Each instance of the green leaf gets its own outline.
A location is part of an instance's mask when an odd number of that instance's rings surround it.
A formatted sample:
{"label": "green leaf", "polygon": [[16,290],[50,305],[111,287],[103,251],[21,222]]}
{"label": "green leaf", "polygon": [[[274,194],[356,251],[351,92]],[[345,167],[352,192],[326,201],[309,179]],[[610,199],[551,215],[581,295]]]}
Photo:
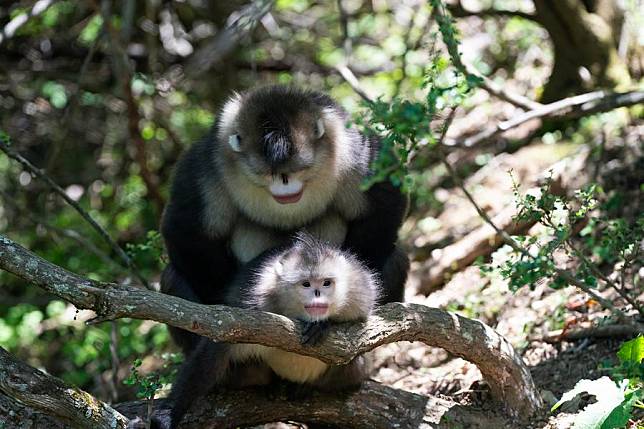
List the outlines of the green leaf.
{"label": "green leaf", "polygon": [[638,390],[626,395],[626,400],[619,406],[615,408],[602,424],[601,429],[616,429],[626,427],[627,424],[632,416],[631,412],[634,402],[641,400],[644,395],[644,391],[641,389]]}
{"label": "green leaf", "polygon": [[623,344],[617,354],[618,357],[622,363],[629,362],[633,362],[639,364],[644,358],[644,336],[640,335],[640,336]]}
{"label": "green leaf", "polygon": [[555,410],[562,404],[572,399],[579,394],[584,392],[596,396],[596,402],[589,405],[575,416],[572,429],[601,429],[604,422],[610,416],[614,409],[620,406],[624,400],[624,393],[623,389],[619,387],[608,377],[605,376],[596,380],[590,380],[584,379],[579,381],[572,390],[567,392],[562,396],[561,400],[552,407],[551,411]]}

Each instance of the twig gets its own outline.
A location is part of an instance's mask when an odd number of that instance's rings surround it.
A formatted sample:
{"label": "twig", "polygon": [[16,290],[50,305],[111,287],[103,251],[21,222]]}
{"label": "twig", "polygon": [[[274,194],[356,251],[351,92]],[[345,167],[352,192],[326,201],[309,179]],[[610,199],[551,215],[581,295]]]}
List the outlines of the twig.
{"label": "twig", "polygon": [[566,240],[566,244],[575,256],[579,258],[584,265],[589,268],[594,275],[604,281],[604,283],[614,290],[628,303],[632,305],[634,309],[644,316],[644,308],[638,304],[636,300],[627,293],[629,292],[612,281],[600,271],[598,267],[587,258],[574,244],[571,240]]}
{"label": "twig", "polygon": [[348,27],[348,23],[349,19],[348,15],[342,4],[342,0],[337,0],[337,5],[340,19],[339,19],[342,32],[343,40],[343,48],[345,57],[346,65],[350,64],[350,60],[352,53],[353,48],[352,44],[352,40],[349,35]]}
{"label": "twig", "polygon": [[573,341],[588,338],[626,338],[633,337],[644,332],[644,325],[639,322],[634,324],[618,324],[599,326],[593,326],[565,331],[562,329],[549,332],[542,336],[535,336],[529,337],[530,341],[541,341],[549,343],[557,343],[563,341]]}
{"label": "twig", "polygon": [[466,66],[470,75],[475,76],[481,79],[481,83],[480,87],[486,90],[486,91],[502,100],[521,108],[525,110],[531,110],[540,108],[544,105],[529,98],[512,92],[507,90],[501,86],[497,85],[493,80],[483,75],[472,72],[470,66]]}
{"label": "twig", "polygon": [[273,7],[275,0],[254,0],[249,4],[229,16],[225,27],[215,35],[213,39],[197,50],[193,55],[186,68],[186,74],[193,76],[197,76],[207,71],[221,60],[236,47],[243,37],[250,33],[265,14]]}
{"label": "twig", "polygon": [[68,139],[67,138],[72,127],[68,122],[71,115],[75,112],[78,105],[79,95],[81,91],[83,81],[100,41],[104,35],[104,22],[96,38],[93,42],[82,64],[78,75],[76,79],[76,89],[70,97],[70,101],[63,112],[63,116],[61,120],[62,128],[62,136],[59,137],[50,154],[46,163],[46,170],[51,171],[59,156],[63,151]]}
{"label": "twig", "polygon": [[11,39],[18,29],[28,22],[29,19],[39,15],[52,5],[56,0],[38,0],[30,10],[15,17],[0,31],[0,45],[4,40]]}
{"label": "twig", "polygon": [[110,342],[109,346],[111,359],[111,375],[109,385],[112,403],[118,402],[118,372],[120,365],[120,360],[118,356],[118,344],[119,340],[118,331],[118,325],[116,321],[112,321],[110,324]]}
{"label": "twig", "polygon": [[353,45],[348,32],[348,15],[342,4],[342,0],[337,0],[337,4],[339,12],[343,40],[344,60],[334,67],[342,77],[363,100],[369,104],[373,103],[373,100],[361,86],[353,71],[349,68]]}
{"label": "twig", "polygon": [[365,91],[361,86],[358,80],[355,75],[348,66],[342,64],[335,66],[335,68],[343,78],[362,99],[371,105],[374,101]]}
{"label": "twig", "polygon": [[135,277],[148,289],[152,290],[153,288],[139,272],[134,263],[123,250],[110,236],[103,227],[102,227],[75,201],[68,196],[66,192],[43,171],[35,166],[25,158],[8,147],[4,140],[0,139],[0,149],[9,157],[20,163],[24,167],[33,174],[48,185],[51,189],[65,200],[82,218],[86,220],[99,235],[110,247]]}
{"label": "twig", "polygon": [[131,83],[133,76],[133,71],[126,52],[121,44],[119,32],[114,27],[111,22],[111,2],[108,0],[102,0],[100,10],[111,42],[110,44],[115,75],[119,78],[124,97],[126,102],[128,115],[128,130],[130,138],[133,141],[135,150],[135,161],[139,168],[139,173],[145,184],[147,192],[156,207],[157,213],[160,215],[165,204],[165,201],[159,190],[157,179],[148,167],[146,145],[140,133],[139,126],[141,119],[137,102],[132,91]]}
{"label": "twig", "polygon": [[77,88],[71,101],[66,108],[63,114],[62,122],[65,124],[72,111],[78,104],[78,95],[81,90],[81,86],[90,64],[101,40],[105,33],[104,29],[106,24],[103,22],[98,34],[92,43],[84,59],[76,79]]}
{"label": "twig", "polygon": [[104,319],[115,319],[125,317],[156,320],[222,342],[261,344],[316,358],[330,364],[343,364],[381,345],[398,341],[419,341],[442,348],[477,365],[490,386],[492,395],[505,403],[506,408],[514,415],[531,415],[542,404],[529,372],[522,360],[505,339],[483,323],[441,310],[421,305],[394,303],[377,308],[367,321],[333,326],[326,341],[314,347],[305,346],[300,343],[301,323],[276,314],[219,305],[204,305],[172,296],[137,288],[102,283],[83,278],[42,259],[5,237],[0,236],[0,268],[10,272],[83,309],[92,309]]}
{"label": "twig", "polygon": [[[39,225],[48,230],[53,234],[73,240],[78,244],[98,257],[105,263],[121,270],[125,269],[112,258],[93,243],[74,230],[60,228],[50,224],[42,219],[37,217],[32,212],[28,212],[23,214],[28,219],[35,224]],[[4,199],[4,203],[13,207],[16,211],[20,211],[19,207],[11,196],[6,192],[0,189],[0,195]]]}
{"label": "twig", "polygon": [[[499,237],[514,250],[524,256],[530,259],[535,259],[528,251],[521,246],[503,230],[496,226],[496,225],[489,216],[477,203],[447,159],[445,153],[443,145],[437,145],[437,151],[450,176],[461,190],[483,220],[492,227]],[[590,295],[601,304],[605,308],[609,309],[617,316],[622,319],[627,320],[628,318],[624,312],[617,308],[608,300],[602,297],[593,290],[586,284],[575,278],[573,274],[566,270],[555,268],[554,271],[568,283],[577,287]],[[445,128],[440,140],[442,141],[446,133]],[[452,110],[449,115],[453,115],[454,111]]]}
{"label": "twig", "polygon": [[614,109],[620,107],[626,107],[644,102],[644,91],[635,90],[630,92],[608,94],[603,91],[597,91],[563,99],[526,112],[506,121],[500,123],[464,140],[462,146],[471,147],[493,138],[532,119],[554,118],[563,119],[575,118]]}
{"label": "twig", "polygon": [[477,11],[471,11],[464,9],[460,1],[455,5],[447,5],[447,10],[455,17],[461,18],[473,16],[482,17],[518,17],[536,22],[540,22],[539,16],[525,12],[512,10],[490,8]]}
{"label": "twig", "polygon": [[[400,63],[401,74],[400,78],[395,81],[394,97],[397,97],[400,93],[401,88],[402,84],[407,77],[406,66],[407,68],[407,56],[411,50],[415,49],[418,42],[422,39],[422,35],[417,39],[416,43],[411,44],[411,35],[415,27],[415,20],[416,16],[418,16],[417,12],[418,8],[412,8],[411,16],[409,22],[409,27],[405,33],[404,37],[403,42],[405,49],[400,57],[401,65]],[[423,5],[420,2],[419,5]]]}
{"label": "twig", "polygon": [[128,112],[128,129],[130,137],[134,143],[136,153],[135,158],[140,170],[140,174],[145,184],[149,195],[156,207],[158,215],[160,215],[165,204],[165,200],[160,192],[158,184],[158,178],[150,171],[147,160],[146,144],[142,137],[139,128],[140,119],[141,120],[137,102],[133,94],[129,79],[123,84]]}
{"label": "twig", "polygon": [[533,110],[541,107],[541,104],[521,95],[513,93],[502,88],[497,85],[490,79],[475,72],[463,62],[459,52],[457,44],[453,34],[447,34],[445,28],[451,25],[451,18],[448,13],[444,8],[443,2],[439,1],[431,11],[436,17],[443,37],[442,38],[447,48],[453,64],[459,72],[466,76],[471,76],[477,78],[481,81],[481,87],[501,99],[526,110]]}

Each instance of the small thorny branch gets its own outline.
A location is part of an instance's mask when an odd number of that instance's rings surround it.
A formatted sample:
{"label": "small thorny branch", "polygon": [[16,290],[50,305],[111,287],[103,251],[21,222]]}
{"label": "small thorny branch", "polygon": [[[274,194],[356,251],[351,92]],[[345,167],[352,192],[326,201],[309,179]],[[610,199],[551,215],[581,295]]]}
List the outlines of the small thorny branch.
{"label": "small thorny branch", "polygon": [[[495,224],[490,217],[478,204],[474,198],[447,159],[443,142],[448,127],[450,126],[455,110],[453,108],[444,126],[440,141],[437,146],[437,150],[448,173],[452,179],[467,198],[483,221],[492,227],[499,237],[516,252],[529,259],[536,260],[536,257],[532,255],[506,232]],[[577,287],[591,296],[605,308],[610,309],[620,320],[629,320],[628,316],[621,310],[616,307],[611,301],[602,297],[589,286],[577,278],[570,271],[559,268],[555,268],[555,272],[568,283]]]}

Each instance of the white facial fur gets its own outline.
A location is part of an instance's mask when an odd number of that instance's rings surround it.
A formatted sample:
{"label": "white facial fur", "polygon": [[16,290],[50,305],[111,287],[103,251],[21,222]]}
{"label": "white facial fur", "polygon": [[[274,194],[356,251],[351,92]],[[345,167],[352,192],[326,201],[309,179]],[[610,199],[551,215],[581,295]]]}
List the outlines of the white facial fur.
{"label": "white facial fur", "polygon": [[[216,161],[226,188],[233,202],[243,214],[255,222],[275,228],[288,229],[301,227],[322,214],[333,203],[339,184],[353,174],[354,163],[352,149],[355,144],[347,134],[344,121],[333,109],[324,109],[316,122],[315,137],[328,139],[334,142],[333,158],[329,159],[329,154],[318,151],[311,153],[313,167],[288,176],[288,184],[279,183],[279,174],[275,181],[270,177],[264,178],[256,176],[236,155],[245,149],[239,138],[237,127],[237,118],[242,107],[242,97],[236,93],[223,107],[219,117],[218,140],[225,143],[225,148],[219,149]],[[302,190],[301,197],[295,198],[296,202],[281,203],[273,196],[295,195]],[[365,209],[362,195],[355,195],[356,211],[361,212]],[[224,156],[226,150],[233,154]],[[309,149],[305,147],[304,154]],[[343,203],[338,206],[347,205]]]}
{"label": "white facial fur", "polygon": [[[288,317],[314,321],[328,319],[338,321],[347,321],[363,319],[368,315],[376,301],[379,293],[379,284],[374,274],[365,268],[355,259],[346,257],[342,252],[334,250],[330,255],[321,259],[316,266],[306,266],[303,260],[297,254],[286,256],[281,255],[268,262],[260,274],[260,278],[253,294],[259,309],[278,313]],[[306,307],[313,305],[327,305],[327,312],[308,311]],[[310,282],[309,287],[303,286],[304,282]],[[331,284],[323,285],[328,279]]]}
{"label": "white facial fur", "polygon": [[[353,321],[363,319],[367,317],[378,297],[379,285],[374,274],[365,268],[352,256],[330,248],[328,254],[317,261],[314,266],[307,266],[301,255],[287,251],[272,258],[260,269],[258,280],[249,298],[258,309],[274,312],[288,317],[312,321],[328,319],[334,321]],[[326,372],[328,366],[317,359],[283,351],[279,349],[256,345],[240,344],[231,346],[234,361],[241,361],[254,358],[264,361],[281,377],[294,382],[304,383],[316,380]],[[325,314],[307,311],[306,306],[311,304],[327,305]]]}
{"label": "white facial fur", "polygon": [[303,182],[296,177],[290,177],[286,182],[279,176],[277,176],[272,179],[272,182],[269,187],[271,194],[277,196],[281,196],[297,194],[302,191],[304,185]]}

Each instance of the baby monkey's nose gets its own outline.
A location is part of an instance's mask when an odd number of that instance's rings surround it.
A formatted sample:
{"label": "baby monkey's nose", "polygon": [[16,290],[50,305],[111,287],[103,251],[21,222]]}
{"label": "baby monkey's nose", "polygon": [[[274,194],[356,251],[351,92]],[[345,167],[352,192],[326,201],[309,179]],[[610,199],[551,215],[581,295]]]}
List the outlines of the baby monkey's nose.
{"label": "baby monkey's nose", "polygon": [[288,183],[288,175],[286,174],[281,174],[281,178],[284,185],[287,185]]}

